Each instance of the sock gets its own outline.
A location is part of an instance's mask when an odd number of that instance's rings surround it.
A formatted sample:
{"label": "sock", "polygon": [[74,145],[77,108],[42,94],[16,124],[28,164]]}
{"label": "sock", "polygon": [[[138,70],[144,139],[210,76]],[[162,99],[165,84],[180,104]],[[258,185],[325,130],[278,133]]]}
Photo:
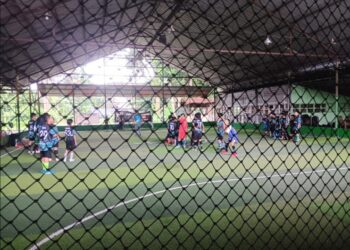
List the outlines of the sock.
{"label": "sock", "polygon": [[70,160],[73,160],[73,152],[71,152],[70,156]]}
{"label": "sock", "polygon": [[236,149],[234,145],[231,149],[231,153],[236,153]]}
{"label": "sock", "polygon": [[49,162],[42,162],[42,167],[44,171],[45,169],[45,171],[49,169]]}

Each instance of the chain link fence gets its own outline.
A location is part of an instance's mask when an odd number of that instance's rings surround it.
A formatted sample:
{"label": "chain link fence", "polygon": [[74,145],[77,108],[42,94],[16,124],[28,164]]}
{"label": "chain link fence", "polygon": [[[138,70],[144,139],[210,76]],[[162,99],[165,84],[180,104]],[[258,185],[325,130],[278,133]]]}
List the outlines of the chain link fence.
{"label": "chain link fence", "polygon": [[350,104],[349,37],[350,1],[212,0],[145,0],[55,1],[2,0],[0,4],[1,17],[0,58],[1,132],[0,249],[322,249],[346,249],[350,243],[350,129]]}

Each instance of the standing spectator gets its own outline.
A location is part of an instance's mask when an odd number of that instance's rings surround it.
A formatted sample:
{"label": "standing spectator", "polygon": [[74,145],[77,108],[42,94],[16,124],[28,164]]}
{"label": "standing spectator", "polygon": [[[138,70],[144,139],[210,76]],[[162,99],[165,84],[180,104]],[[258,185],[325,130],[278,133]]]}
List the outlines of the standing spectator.
{"label": "standing spectator", "polygon": [[185,147],[186,143],[187,132],[188,128],[188,124],[187,119],[185,113],[182,113],[179,118],[179,128],[178,143],[177,148],[181,147],[179,146]]}

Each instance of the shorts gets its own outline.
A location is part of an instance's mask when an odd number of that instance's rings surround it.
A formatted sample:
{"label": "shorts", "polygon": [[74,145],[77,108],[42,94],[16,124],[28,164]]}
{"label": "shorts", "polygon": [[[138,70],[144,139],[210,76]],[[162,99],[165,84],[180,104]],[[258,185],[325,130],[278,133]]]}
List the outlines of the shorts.
{"label": "shorts", "polygon": [[233,142],[234,144],[238,143],[238,140],[235,138],[228,138],[228,141],[226,142],[230,143]]}
{"label": "shorts", "polygon": [[141,123],[136,123],[134,127],[134,130],[137,131],[141,129]]}
{"label": "shorts", "polygon": [[219,133],[218,131],[217,136],[219,140],[223,140],[224,138],[224,133],[220,132]]}
{"label": "shorts", "polygon": [[192,138],[193,136],[193,141],[196,141],[201,140],[202,136],[202,133],[201,132],[193,131]]}
{"label": "shorts", "polygon": [[75,143],[73,142],[75,141],[67,141],[66,144],[66,149],[70,151],[74,150],[76,147]]}
{"label": "shorts", "polygon": [[168,138],[175,139],[176,138],[176,134],[173,130],[172,132],[168,132]]}
{"label": "shorts", "polygon": [[47,150],[45,151],[40,151],[41,158],[51,158],[51,150]]}

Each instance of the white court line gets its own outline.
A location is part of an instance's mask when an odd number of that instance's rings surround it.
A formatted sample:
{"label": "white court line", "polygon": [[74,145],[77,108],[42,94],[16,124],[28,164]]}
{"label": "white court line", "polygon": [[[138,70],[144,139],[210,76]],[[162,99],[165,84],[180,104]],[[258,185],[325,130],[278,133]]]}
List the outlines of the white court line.
{"label": "white court line", "polygon": [[92,214],[80,220],[68,225],[67,226],[52,233],[47,237],[34,244],[29,250],[35,250],[37,249],[49,241],[66,232],[74,227],[84,223],[85,222],[95,218],[112,210],[119,207],[125,206],[128,204],[136,202],[144,199],[150,197],[159,195],[164,193],[168,191],[174,191],[180,189],[184,189],[195,186],[202,186],[209,183],[213,184],[217,184],[225,182],[233,182],[250,180],[265,179],[269,179],[279,177],[293,176],[306,175],[315,173],[328,172],[332,172],[342,170],[349,170],[350,167],[343,167],[337,168],[314,170],[297,172],[286,173],[282,174],[276,174],[268,176],[266,175],[262,175],[255,177],[232,178],[226,180],[222,179],[211,181],[195,182],[190,184],[173,187],[171,188],[149,193],[145,195],[134,198],[111,206],[107,208]]}
{"label": "white court line", "polygon": [[14,152],[18,150],[23,149],[24,148],[17,148],[13,150],[4,154],[0,155],[0,159],[1,158]]}

